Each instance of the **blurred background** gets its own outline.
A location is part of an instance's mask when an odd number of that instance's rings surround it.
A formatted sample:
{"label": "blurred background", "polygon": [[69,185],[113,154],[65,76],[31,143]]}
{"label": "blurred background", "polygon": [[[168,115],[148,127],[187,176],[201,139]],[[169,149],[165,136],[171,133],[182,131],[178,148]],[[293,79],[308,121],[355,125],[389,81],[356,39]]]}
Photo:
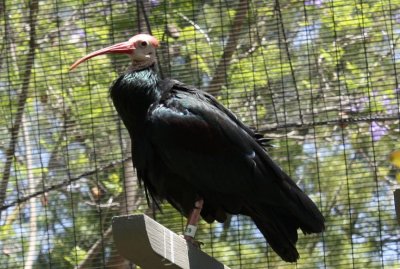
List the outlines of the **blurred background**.
{"label": "blurred background", "polygon": [[251,221],[243,216],[232,216],[225,224],[201,222],[197,238],[204,243],[203,250],[232,268],[400,268],[400,235],[394,208],[393,193],[400,183],[400,127],[399,118],[400,89],[399,80],[400,50],[398,46],[400,35],[400,0],[394,0],[171,0],[118,0],[1,0],[0,6],[0,121],[0,268],[138,268],[117,254],[112,240],[111,221],[112,216],[144,212],[177,233],[182,233],[186,221],[168,204],[163,204],[163,212],[148,207],[142,188],[138,185],[130,157],[130,140],[110,101],[108,86],[130,65],[127,56],[109,55],[92,59],[70,73],[67,68],[77,59],[90,52],[117,42],[121,42],[140,32],[151,33],[162,42],[158,53],[160,73],[210,92],[247,124],[257,129],[272,141],[271,155],[316,203],[326,217],[326,232],[320,235],[300,236],[298,247],[301,257],[297,264],[286,264],[272,251]]}

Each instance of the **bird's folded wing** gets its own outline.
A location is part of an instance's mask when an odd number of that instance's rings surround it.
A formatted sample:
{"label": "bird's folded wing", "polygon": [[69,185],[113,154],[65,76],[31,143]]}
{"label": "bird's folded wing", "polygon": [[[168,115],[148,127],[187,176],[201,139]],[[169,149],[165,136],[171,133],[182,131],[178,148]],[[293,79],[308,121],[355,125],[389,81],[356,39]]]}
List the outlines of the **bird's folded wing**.
{"label": "bird's folded wing", "polygon": [[282,201],[282,189],[298,188],[277,165],[271,160],[266,152],[256,141],[251,130],[242,123],[227,109],[222,106],[212,97],[195,89],[179,83],[172,86],[169,90],[164,92],[163,99],[149,110],[149,131],[148,135],[152,144],[170,169],[189,181],[200,190],[211,190],[222,193],[246,196],[261,194],[273,203]]}

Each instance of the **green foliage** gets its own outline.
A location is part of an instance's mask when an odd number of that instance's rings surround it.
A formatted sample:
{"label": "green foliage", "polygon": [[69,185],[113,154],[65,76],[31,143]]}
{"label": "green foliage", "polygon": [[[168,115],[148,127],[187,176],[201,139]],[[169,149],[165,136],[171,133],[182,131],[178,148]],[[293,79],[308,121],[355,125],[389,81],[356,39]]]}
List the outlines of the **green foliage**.
{"label": "green foliage", "polygon": [[74,249],[72,249],[70,254],[64,257],[65,260],[69,262],[72,266],[78,263],[78,264],[83,261],[86,256],[87,253],[78,246],[75,246]]}
{"label": "green foliage", "polygon": [[[398,236],[392,200],[392,191],[397,185],[398,169],[391,166],[387,159],[390,152],[400,147],[398,140],[398,45],[400,0],[382,1],[304,1],[284,0],[278,2],[264,0],[249,2],[249,12],[239,32],[233,56],[225,62],[223,87],[216,98],[234,111],[240,119],[271,137],[275,147],[268,152],[298,183],[323,211],[327,221],[327,231],[322,235],[300,236],[298,246],[301,258],[297,265],[285,264],[271,250],[250,220],[245,217],[233,217],[227,224],[201,222],[198,238],[205,243],[203,249],[232,268],[382,268],[398,268]],[[69,65],[85,54],[115,42],[123,41],[135,33],[146,29],[145,23],[137,24],[140,11],[132,1],[78,1],[72,0],[50,1],[39,1],[36,51],[24,114],[28,136],[18,133],[19,142],[14,155],[6,202],[11,202],[30,193],[78,177],[76,182],[39,195],[35,207],[39,211],[36,234],[44,238],[35,254],[35,268],[45,268],[50,264],[59,268],[70,268],[87,259],[90,249],[109,226],[112,216],[145,211],[150,214],[140,187],[125,193],[132,178],[126,174],[127,166],[117,165],[102,171],[103,166],[126,157],[130,148],[129,137],[110,102],[108,90],[111,83],[129,64],[125,56],[107,56],[91,59],[72,72],[68,72]],[[142,1],[157,3],[145,7],[153,35],[162,40],[159,56],[163,74],[207,90],[225,49],[237,10],[237,1],[174,1]],[[0,166],[2,170],[17,113],[29,43],[29,1],[5,0],[5,10],[0,9],[0,35],[5,37],[0,43],[1,56],[0,93]],[[25,266],[30,241],[33,236],[31,204],[24,203],[3,212],[0,224],[0,268],[20,268]],[[186,220],[169,205],[162,204],[163,213],[155,213],[157,220],[177,233],[182,231]],[[113,244],[105,240],[99,253],[91,257],[90,266],[104,267],[112,258]],[[165,31],[167,25],[176,29],[180,37],[173,37]],[[133,197],[135,208],[129,208],[124,201]],[[33,171],[34,183],[29,180],[27,170]],[[27,144],[31,144],[32,152],[27,152]],[[28,188],[29,182],[36,186],[33,190]]]}

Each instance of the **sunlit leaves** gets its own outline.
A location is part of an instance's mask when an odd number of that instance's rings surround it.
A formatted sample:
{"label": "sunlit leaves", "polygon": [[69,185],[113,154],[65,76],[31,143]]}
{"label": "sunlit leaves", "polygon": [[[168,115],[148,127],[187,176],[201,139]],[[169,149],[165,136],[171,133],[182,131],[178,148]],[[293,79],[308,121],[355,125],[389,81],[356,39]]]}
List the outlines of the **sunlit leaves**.
{"label": "sunlit leaves", "polygon": [[[399,267],[393,259],[397,258],[398,246],[389,241],[397,238],[391,201],[392,188],[400,182],[397,155],[392,151],[398,147],[399,129],[398,125],[399,105],[398,64],[399,0],[383,1],[301,1],[287,0],[279,1],[280,14],[274,1],[249,1],[249,16],[245,18],[233,56],[225,65],[225,78],[218,99],[234,111],[245,122],[267,132],[277,147],[269,151],[274,160],[279,163],[312,198],[322,210],[327,220],[327,230],[323,237],[300,236],[299,247],[302,259],[295,266],[283,264],[267,247],[264,240],[247,218],[233,219],[233,225],[200,223],[199,234],[201,241],[206,241],[205,250],[233,268],[247,268],[318,268],[379,267],[380,256],[385,266]],[[146,31],[145,21],[138,25],[138,9],[135,1],[77,1],[71,0],[49,1],[39,1],[40,9],[37,31],[37,48],[25,113],[32,124],[29,133],[35,155],[33,173],[38,180],[37,191],[125,157],[129,148],[129,138],[110,101],[108,90],[111,83],[129,64],[128,57],[108,55],[92,59],[72,72],[68,72],[69,65],[87,53],[116,42],[121,42],[140,31]],[[163,41],[158,54],[164,75],[207,89],[226,46],[238,1],[175,1],[151,1],[146,10],[153,35]],[[68,268],[85,259],[87,252],[108,225],[112,217],[121,213],[116,207],[108,207],[109,203],[119,202],[127,182],[122,166],[82,178],[72,185],[49,192],[46,203],[40,205],[39,230],[46,238],[41,247],[41,264],[56,264]],[[28,43],[27,2],[6,0],[7,13],[0,17],[0,35],[6,36],[0,48],[6,57],[1,58],[0,87],[5,94],[0,94],[0,157],[4,158],[17,106]],[[0,264],[9,263],[10,267],[22,266],[22,250],[26,253],[28,211],[12,208],[6,213],[9,223],[0,228],[0,246],[20,245],[7,255],[0,255]],[[20,139],[13,169],[9,200],[26,195],[26,168],[23,143]],[[169,204],[162,204],[164,214],[157,214],[157,220],[178,233],[186,221]],[[180,37],[174,38],[165,33],[166,24],[175,26]],[[103,193],[94,197],[89,194],[94,186]],[[137,205],[139,212],[148,210],[144,202]],[[108,255],[95,257],[99,263],[109,259]],[[142,197],[140,189],[126,197]],[[11,27],[6,31],[6,17]],[[378,120],[387,116],[392,120]]]}
{"label": "sunlit leaves", "polygon": [[394,151],[390,153],[389,158],[389,159],[392,164],[393,165],[398,168],[400,168],[400,150],[394,150]]}
{"label": "sunlit leaves", "polygon": [[116,174],[117,173],[113,173],[108,176],[108,180],[103,182],[105,183],[104,184],[107,189],[112,192],[114,196],[118,195],[119,194],[123,191],[123,187],[121,183],[120,175]]}
{"label": "sunlit leaves", "polygon": [[78,264],[83,261],[86,256],[86,251],[79,247],[80,246],[75,246],[71,251],[69,255],[64,257],[64,259],[70,263],[72,265]]}

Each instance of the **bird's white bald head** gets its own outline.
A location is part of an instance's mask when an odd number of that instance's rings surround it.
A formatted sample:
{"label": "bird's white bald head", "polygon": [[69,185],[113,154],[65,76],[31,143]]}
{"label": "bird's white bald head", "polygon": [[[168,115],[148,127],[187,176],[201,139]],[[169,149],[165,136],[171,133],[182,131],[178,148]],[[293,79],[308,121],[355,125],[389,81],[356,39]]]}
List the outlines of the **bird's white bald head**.
{"label": "bird's white bald head", "polygon": [[156,62],[156,49],[159,45],[159,41],[154,37],[150,35],[146,34],[138,34],[129,39],[128,41],[116,44],[99,50],[91,53],[78,60],[72,65],[71,64],[70,70],[74,69],[81,63],[89,59],[100,55],[107,54],[128,54],[132,60],[132,64],[129,70],[135,70],[143,68],[152,65]]}
{"label": "bird's white bald head", "polygon": [[157,60],[156,57],[156,49],[159,45],[158,40],[151,36],[143,34],[141,34],[131,38],[128,42],[133,42],[135,48],[129,55],[132,61],[132,63],[129,69],[131,70],[135,70],[139,69],[155,64]]}

